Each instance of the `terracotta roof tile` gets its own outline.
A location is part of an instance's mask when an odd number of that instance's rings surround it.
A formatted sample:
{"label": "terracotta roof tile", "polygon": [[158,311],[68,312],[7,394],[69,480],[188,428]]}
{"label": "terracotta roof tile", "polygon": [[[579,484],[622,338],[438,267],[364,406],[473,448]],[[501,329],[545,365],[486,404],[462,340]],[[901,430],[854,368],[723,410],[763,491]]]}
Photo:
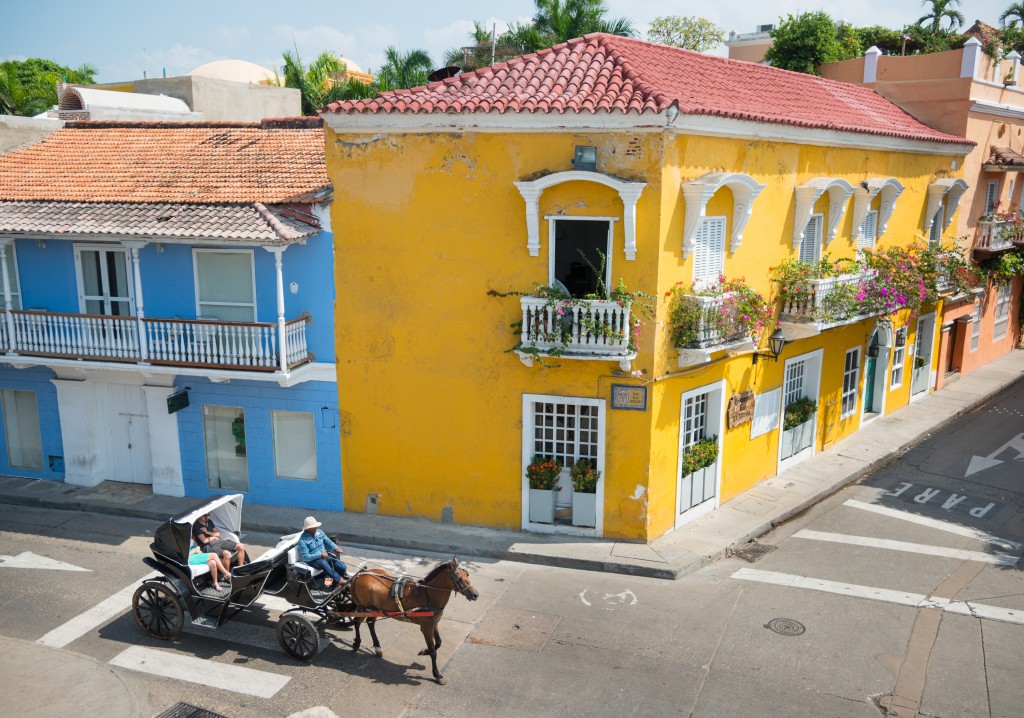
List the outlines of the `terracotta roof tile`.
{"label": "terracotta roof tile", "polygon": [[436,113],[589,113],[602,112],[629,113],[662,112],[674,105],[685,115],[705,115],[810,128],[845,131],[955,144],[972,144],[969,140],[932,129],[871,89],[753,63],[727,59],[633,39],[597,33],[485,68],[410,90],[384,92],[371,99],[336,102],[325,107],[323,113],[353,114]]}
{"label": "terracotta roof tile", "polygon": [[51,200],[79,202],[281,203],[303,198],[308,202],[329,197],[330,185],[326,171],[323,127],[310,127],[310,121],[300,119],[293,128],[286,120],[271,120],[262,125],[237,123],[74,123],[23,149],[0,156],[0,200]]}
{"label": "terracotta roof tile", "polygon": [[0,201],[0,233],[56,236],[86,234],[91,235],[140,236],[154,239],[231,239],[246,243],[256,242],[282,244],[306,238],[320,231],[319,227],[292,217],[286,209],[266,206],[260,203],[246,204],[179,204],[165,203],[149,204],[98,202]]}

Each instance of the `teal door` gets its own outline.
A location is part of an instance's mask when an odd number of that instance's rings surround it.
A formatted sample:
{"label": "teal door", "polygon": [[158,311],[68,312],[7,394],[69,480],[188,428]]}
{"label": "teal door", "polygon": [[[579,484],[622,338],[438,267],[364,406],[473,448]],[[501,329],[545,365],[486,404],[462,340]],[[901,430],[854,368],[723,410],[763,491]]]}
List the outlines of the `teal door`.
{"label": "teal door", "polygon": [[874,392],[875,372],[879,350],[878,345],[879,340],[877,331],[872,335],[867,352],[867,359],[865,367],[864,413],[873,413],[876,411],[873,404],[874,398]]}

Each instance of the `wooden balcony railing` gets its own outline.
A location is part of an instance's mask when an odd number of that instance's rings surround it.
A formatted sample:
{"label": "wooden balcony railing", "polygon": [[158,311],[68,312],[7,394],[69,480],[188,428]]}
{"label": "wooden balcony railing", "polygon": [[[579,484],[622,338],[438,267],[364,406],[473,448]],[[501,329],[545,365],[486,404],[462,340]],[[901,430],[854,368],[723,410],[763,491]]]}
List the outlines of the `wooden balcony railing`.
{"label": "wooden balcony railing", "polygon": [[[260,371],[275,371],[281,368],[278,325],[271,323],[249,323],[200,320],[146,318],[142,320],[143,333],[140,342],[139,321],[134,317],[119,317],[13,310],[10,323],[0,310],[0,350],[21,355],[165,365],[208,367]],[[288,369],[310,360],[305,333],[308,315],[286,322],[284,355]],[[14,333],[12,338],[9,328],[12,324]]]}

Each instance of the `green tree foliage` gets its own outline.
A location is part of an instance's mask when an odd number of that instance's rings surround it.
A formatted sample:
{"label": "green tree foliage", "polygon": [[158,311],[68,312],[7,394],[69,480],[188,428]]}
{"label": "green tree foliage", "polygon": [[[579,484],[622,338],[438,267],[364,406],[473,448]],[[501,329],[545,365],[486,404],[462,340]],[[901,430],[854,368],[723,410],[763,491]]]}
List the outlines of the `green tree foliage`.
{"label": "green tree foliage", "polygon": [[492,51],[495,64],[518,56],[523,53],[521,44],[500,44],[507,42],[504,36],[492,44],[492,33],[478,21],[474,21],[474,29],[469,34],[470,45],[454,48],[446,52],[443,60],[446,67],[455,66],[460,68],[464,71],[471,71],[491,65]]}
{"label": "green tree foliage", "polygon": [[1017,2],[1010,5],[999,17],[999,21],[1004,28],[1014,28],[1020,25],[1024,24],[1024,2]]}
{"label": "green tree foliage", "polygon": [[725,30],[705,18],[699,17],[667,16],[659,16],[652,21],[646,38],[650,41],[699,52],[705,52],[713,49],[725,41]]}
{"label": "green tree foliage", "polygon": [[916,24],[927,27],[934,34],[940,31],[943,20],[948,20],[948,29],[952,31],[962,26],[965,22],[964,16],[954,8],[960,5],[960,0],[921,0],[926,10],[926,14],[919,18]]}
{"label": "green tree foliage", "polygon": [[824,10],[797,15],[789,15],[770,32],[774,43],[764,56],[775,67],[811,74],[817,74],[816,66],[822,63],[848,59],[858,56],[862,53],[859,36],[855,29],[845,25],[839,27]]}
{"label": "green tree foliage", "polygon": [[433,62],[429,56],[424,50],[416,49],[403,53],[393,46],[389,46],[385,52],[385,63],[377,73],[377,82],[381,90],[407,89],[428,83],[427,77],[433,69]]}
{"label": "green tree foliage", "polygon": [[87,64],[74,68],[60,65],[50,60],[38,58],[31,58],[23,61],[10,60],[0,63],[0,114],[9,114],[31,116],[44,112],[57,103],[57,84],[62,82],[72,84],[91,84],[95,83],[96,68]]}
{"label": "green tree foliage", "polygon": [[345,66],[340,57],[330,51],[324,51],[313,61],[308,66],[303,63],[296,48],[294,53],[286,50],[283,54],[283,64],[282,68],[283,78],[275,73],[275,78],[271,84],[298,89],[301,96],[301,110],[303,115],[311,116],[324,106],[340,98],[339,86],[336,82],[336,75],[342,72]]}

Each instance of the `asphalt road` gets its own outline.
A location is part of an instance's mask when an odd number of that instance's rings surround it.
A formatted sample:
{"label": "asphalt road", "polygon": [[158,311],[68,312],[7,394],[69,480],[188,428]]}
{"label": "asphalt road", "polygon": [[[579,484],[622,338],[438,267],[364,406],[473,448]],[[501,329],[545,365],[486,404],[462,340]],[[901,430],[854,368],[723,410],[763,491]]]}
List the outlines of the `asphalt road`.
{"label": "asphalt road", "polygon": [[[920,716],[1017,718],[1024,700],[1024,575],[1018,563],[1024,531],[1024,386],[916,446],[895,464],[824,502],[762,539],[764,554],[752,562],[733,556],[677,582],[465,558],[480,601],[453,597],[440,628],[444,640],[439,661],[449,685],[434,685],[418,628],[390,621],[380,624],[384,658],[350,650],[351,632],[336,631],[311,665],[299,664],[280,651],[275,636],[276,607],[248,611],[218,630],[189,629],[171,644],[149,638],[138,629],[124,600],[149,570],[142,563],[154,527],[150,521],[0,505],[0,635],[32,643],[83,622],[95,606],[121,602],[109,617],[75,635],[63,649],[116,671],[135,695],[141,716],[153,716],[182,700],[234,718],[253,716],[403,716],[407,718],[454,716],[815,716]],[[350,548],[350,566],[365,560],[422,576],[439,557]],[[15,559],[26,552],[89,570],[22,569]],[[239,677],[231,689],[202,686],[203,671],[213,664]],[[245,539],[257,552],[275,542],[275,537],[250,533]],[[161,673],[183,661],[191,680]],[[4,692],[38,690],[27,686],[3,685]]]}

